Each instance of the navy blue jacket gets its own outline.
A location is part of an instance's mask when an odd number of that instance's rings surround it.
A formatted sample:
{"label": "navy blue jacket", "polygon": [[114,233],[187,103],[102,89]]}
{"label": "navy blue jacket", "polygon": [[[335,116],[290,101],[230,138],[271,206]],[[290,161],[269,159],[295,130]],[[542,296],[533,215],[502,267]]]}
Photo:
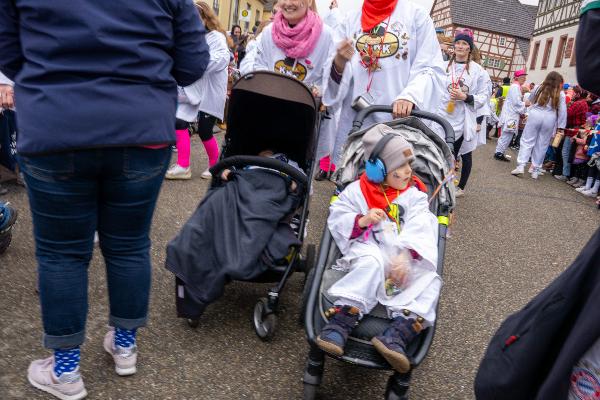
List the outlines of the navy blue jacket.
{"label": "navy blue jacket", "polygon": [[15,96],[19,134],[17,147],[20,154],[32,154],[101,147],[169,143],[174,141],[177,84],[187,86],[200,78],[207,67],[209,57],[204,28],[192,0],[138,0],[116,1],[86,0],[0,0],[0,70],[15,82]]}

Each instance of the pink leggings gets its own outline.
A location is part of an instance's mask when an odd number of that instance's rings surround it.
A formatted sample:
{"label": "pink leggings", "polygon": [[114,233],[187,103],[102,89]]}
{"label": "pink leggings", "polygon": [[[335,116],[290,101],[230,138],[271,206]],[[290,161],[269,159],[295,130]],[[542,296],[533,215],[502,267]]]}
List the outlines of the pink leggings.
{"label": "pink leggings", "polygon": [[[188,129],[175,130],[176,136],[176,146],[178,151],[177,156],[177,164],[184,168],[188,168],[190,165],[190,158],[191,146],[189,133]],[[202,142],[209,159],[209,167],[211,167],[217,163],[219,155],[219,149],[217,141],[213,136],[210,139]]]}
{"label": "pink leggings", "polygon": [[320,159],[319,164],[321,170],[326,171],[335,171],[336,167],[334,163],[332,163],[329,155],[327,155]]}

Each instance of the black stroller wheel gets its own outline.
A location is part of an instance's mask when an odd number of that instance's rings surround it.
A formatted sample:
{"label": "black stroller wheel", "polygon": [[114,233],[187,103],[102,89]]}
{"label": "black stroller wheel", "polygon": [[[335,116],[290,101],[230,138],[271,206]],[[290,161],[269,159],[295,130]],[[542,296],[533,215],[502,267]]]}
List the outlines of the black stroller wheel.
{"label": "black stroller wheel", "polygon": [[312,400],[316,398],[317,390],[318,386],[307,383],[304,383],[303,386],[304,386],[303,391],[303,399],[306,400]]}
{"label": "black stroller wheel", "polygon": [[189,319],[188,317],[187,322],[189,327],[193,328],[197,328],[199,326],[200,320],[198,319]]}
{"label": "black stroller wheel", "polygon": [[264,341],[270,341],[274,337],[277,327],[277,316],[273,312],[268,310],[268,300],[265,298],[260,298],[255,305],[254,309],[253,320],[255,331],[259,338]]}

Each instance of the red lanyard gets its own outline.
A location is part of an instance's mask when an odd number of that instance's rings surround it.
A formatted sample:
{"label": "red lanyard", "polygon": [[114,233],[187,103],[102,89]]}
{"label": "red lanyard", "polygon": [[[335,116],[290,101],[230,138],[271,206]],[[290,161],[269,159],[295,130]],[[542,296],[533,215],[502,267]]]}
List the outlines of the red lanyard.
{"label": "red lanyard", "polygon": [[456,89],[460,88],[456,86],[460,83],[460,79],[461,80],[464,73],[467,68],[466,67],[466,63],[457,81],[456,82],[454,81],[455,71],[456,62],[453,63],[452,74],[452,89]]}
{"label": "red lanyard", "polygon": [[[379,52],[375,58],[371,58],[371,62],[368,66],[363,60],[361,56],[361,64],[367,69],[368,73],[368,82],[366,92],[369,93],[371,86],[373,82],[374,74],[375,71],[371,69],[373,65],[376,67],[381,56],[383,50],[383,46],[388,29],[391,17],[391,14],[388,18],[385,29],[384,34],[381,39]],[[372,56],[372,47],[369,45],[367,45],[369,56]]]}

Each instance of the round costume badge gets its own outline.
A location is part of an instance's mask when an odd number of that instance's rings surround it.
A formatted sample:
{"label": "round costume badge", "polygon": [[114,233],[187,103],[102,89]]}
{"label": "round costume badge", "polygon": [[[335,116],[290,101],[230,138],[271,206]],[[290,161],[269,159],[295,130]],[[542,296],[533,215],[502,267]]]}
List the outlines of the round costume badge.
{"label": "round costume badge", "polygon": [[361,54],[372,54],[381,59],[394,56],[398,52],[399,46],[399,41],[397,36],[392,33],[387,32],[384,37],[377,35],[369,34],[371,33],[361,35],[356,42],[356,50]]}
{"label": "round costume badge", "polygon": [[571,389],[573,394],[580,400],[596,400],[600,399],[600,382],[597,376],[587,369],[579,367],[575,367],[571,376]]}
{"label": "round costume badge", "polygon": [[285,60],[280,60],[275,63],[274,71],[284,75],[291,76],[295,78],[300,81],[304,81],[307,75],[307,67],[300,63],[296,63],[295,66],[296,67],[285,64]]}

